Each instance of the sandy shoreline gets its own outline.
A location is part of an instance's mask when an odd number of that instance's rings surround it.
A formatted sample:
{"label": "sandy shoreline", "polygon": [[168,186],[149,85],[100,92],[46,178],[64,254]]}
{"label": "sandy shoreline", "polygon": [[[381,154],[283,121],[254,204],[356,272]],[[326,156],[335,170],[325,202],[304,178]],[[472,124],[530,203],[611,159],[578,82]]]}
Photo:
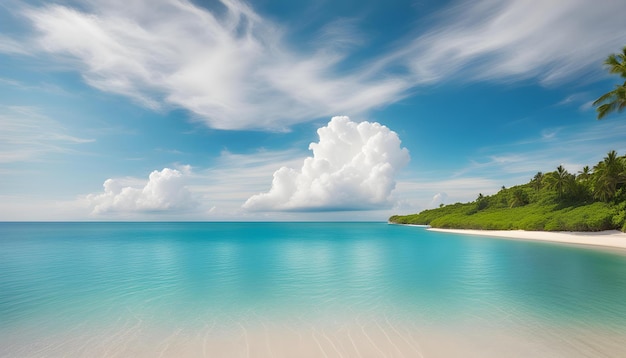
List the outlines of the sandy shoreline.
{"label": "sandy shoreline", "polygon": [[358,319],[328,324],[318,324],[303,322],[299,325],[284,325],[278,322],[262,322],[256,325],[238,321],[236,329],[227,329],[211,323],[195,329],[176,328],[161,331],[145,326],[140,322],[122,327],[103,327],[94,330],[88,327],[72,330],[62,330],[43,336],[27,332],[11,332],[0,336],[0,356],[15,357],[67,356],[76,357],[207,357],[216,358],[249,357],[266,358],[373,357],[404,358],[413,357],[430,358],[551,357],[619,356],[623,351],[624,332],[588,327],[554,327],[547,325],[512,325],[508,321],[505,329],[495,321],[488,324],[458,322],[452,325],[438,325],[389,321],[388,319],[368,321]]}
{"label": "sandy shoreline", "polygon": [[616,230],[612,230],[597,232],[557,232],[535,231],[513,230],[480,230],[458,229],[448,229],[428,228],[429,231],[485,236],[499,238],[542,241],[567,244],[595,246],[622,250],[626,250],[626,234]]}

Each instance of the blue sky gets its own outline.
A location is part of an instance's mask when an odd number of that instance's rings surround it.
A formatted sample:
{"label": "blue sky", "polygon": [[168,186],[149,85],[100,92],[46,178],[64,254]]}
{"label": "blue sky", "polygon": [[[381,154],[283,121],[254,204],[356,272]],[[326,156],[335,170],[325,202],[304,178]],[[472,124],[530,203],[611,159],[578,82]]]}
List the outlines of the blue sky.
{"label": "blue sky", "polygon": [[602,60],[626,46],[625,1],[613,0],[347,1],[181,1],[168,0],[56,1],[7,1],[0,4],[0,220],[384,220],[393,213],[412,213],[444,203],[471,201],[479,194],[494,194],[499,188],[527,182],[538,171],[549,172],[561,164],[572,173],[597,162],[610,150],[626,153],[626,116],[618,113],[597,122],[592,102],[620,81],[603,70]]}

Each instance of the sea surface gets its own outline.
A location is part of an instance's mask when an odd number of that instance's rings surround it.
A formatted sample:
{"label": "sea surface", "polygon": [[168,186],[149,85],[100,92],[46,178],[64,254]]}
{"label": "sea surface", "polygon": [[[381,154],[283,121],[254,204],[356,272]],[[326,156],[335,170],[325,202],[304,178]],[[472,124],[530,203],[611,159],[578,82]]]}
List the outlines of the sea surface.
{"label": "sea surface", "polygon": [[423,228],[373,223],[0,223],[0,357],[188,356],[193,357],[365,357],[498,356],[611,357],[626,353],[626,253],[547,243],[507,240],[433,232]]}

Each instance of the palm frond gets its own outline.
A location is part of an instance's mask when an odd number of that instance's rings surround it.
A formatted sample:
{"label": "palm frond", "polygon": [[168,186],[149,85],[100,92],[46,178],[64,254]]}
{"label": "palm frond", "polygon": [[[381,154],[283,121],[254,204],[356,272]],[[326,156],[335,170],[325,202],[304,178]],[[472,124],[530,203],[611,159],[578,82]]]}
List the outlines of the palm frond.
{"label": "palm frond", "polygon": [[609,104],[604,104],[598,107],[597,110],[597,114],[598,112],[597,118],[598,120],[602,119],[608,114],[612,112],[613,112],[615,104],[611,103],[607,103]]}
{"label": "palm frond", "polygon": [[616,90],[613,90],[603,95],[593,102],[593,105],[596,106],[601,104],[605,102],[613,99],[617,94],[616,95]]}
{"label": "palm frond", "polygon": [[[597,115],[597,119],[600,120],[613,111],[622,112],[626,106],[626,81],[621,85],[616,85],[615,89],[603,95],[593,102],[593,105],[596,106]],[[613,74],[619,74],[621,77],[626,78],[626,46],[622,49],[622,53],[609,55],[604,62],[604,64],[608,71]]]}

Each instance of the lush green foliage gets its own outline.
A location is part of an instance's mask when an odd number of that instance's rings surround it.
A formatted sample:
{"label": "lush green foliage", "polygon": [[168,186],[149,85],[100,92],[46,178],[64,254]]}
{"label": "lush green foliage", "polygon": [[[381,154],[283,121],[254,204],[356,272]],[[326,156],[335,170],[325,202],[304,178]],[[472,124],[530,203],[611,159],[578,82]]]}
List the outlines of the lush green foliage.
{"label": "lush green foliage", "polygon": [[392,216],[389,220],[394,223],[430,225],[434,227],[497,230],[510,230],[514,229],[556,231],[596,231],[612,229],[626,230],[626,156],[619,157],[615,151],[610,151],[604,159],[591,169],[587,165],[578,175],[570,173],[560,165],[554,172],[544,174],[540,172],[531,179],[529,183],[508,188],[503,188],[496,194],[489,196],[479,194],[475,201],[468,203],[458,203],[424,211],[418,214],[403,216]]}

